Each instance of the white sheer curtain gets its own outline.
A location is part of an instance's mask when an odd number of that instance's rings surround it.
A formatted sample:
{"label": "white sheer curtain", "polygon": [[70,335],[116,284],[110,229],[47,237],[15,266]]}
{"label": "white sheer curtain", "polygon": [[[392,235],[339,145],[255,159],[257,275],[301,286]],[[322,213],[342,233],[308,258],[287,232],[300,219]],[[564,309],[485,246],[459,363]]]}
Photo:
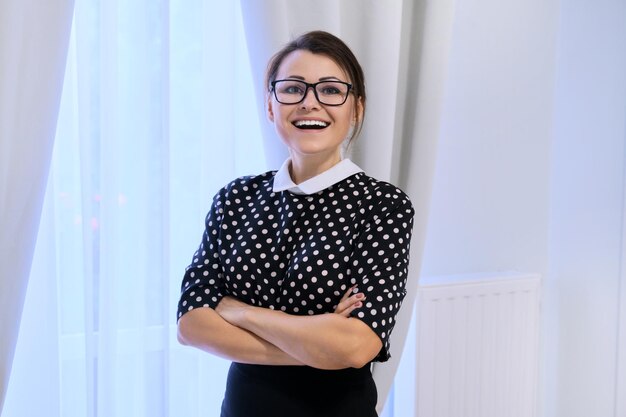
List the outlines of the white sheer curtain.
{"label": "white sheer curtain", "polygon": [[43,3],[31,0],[3,0],[0,4],[0,413],[2,410],[12,364],[35,243],[49,166],[60,97],[72,11],[72,0],[52,0]]}
{"label": "white sheer curtain", "polygon": [[182,273],[201,239],[204,218],[214,192],[233,177],[265,170],[249,65],[238,3],[194,0],[160,1],[113,1],[77,0],[70,49],[50,178],[12,376],[3,417],[34,416],[217,416],[223,392],[227,363],[177,343],[175,335],[175,312]]}

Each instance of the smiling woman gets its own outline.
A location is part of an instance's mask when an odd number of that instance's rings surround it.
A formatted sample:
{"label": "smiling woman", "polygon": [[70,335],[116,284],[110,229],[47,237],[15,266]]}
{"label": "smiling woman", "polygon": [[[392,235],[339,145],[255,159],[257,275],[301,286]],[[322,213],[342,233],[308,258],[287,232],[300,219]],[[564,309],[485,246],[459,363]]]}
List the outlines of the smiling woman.
{"label": "smiling woman", "polygon": [[376,417],[377,394],[369,364],[389,359],[389,338],[405,294],[414,210],[406,194],[393,185],[371,178],[342,154],[342,147],[358,134],[364,117],[365,97],[363,73],[354,55],[341,40],[324,31],[305,33],[273,56],[267,75],[267,115],[291,155],[279,170],[235,179],[217,192],[206,219],[203,239],[184,275],[178,313],[179,341],[232,361],[221,411],[222,417],[329,417],[351,415]]}
{"label": "smiling woman", "polygon": [[[347,74],[331,57],[306,50],[296,50],[285,56],[276,74],[277,79],[270,82],[274,94],[268,94],[267,110],[269,119],[273,123],[278,134],[289,149],[291,160],[291,173],[298,184],[330,168],[341,160],[341,147],[355,125],[360,124],[363,117],[362,107],[363,97],[348,93],[350,84]],[[341,87],[334,87],[341,93],[333,94],[325,93],[322,88],[330,89],[327,79],[339,80],[332,83]],[[329,105],[324,99],[332,97],[333,103]],[[324,100],[319,100],[320,94]],[[299,79],[304,81],[293,81]]]}

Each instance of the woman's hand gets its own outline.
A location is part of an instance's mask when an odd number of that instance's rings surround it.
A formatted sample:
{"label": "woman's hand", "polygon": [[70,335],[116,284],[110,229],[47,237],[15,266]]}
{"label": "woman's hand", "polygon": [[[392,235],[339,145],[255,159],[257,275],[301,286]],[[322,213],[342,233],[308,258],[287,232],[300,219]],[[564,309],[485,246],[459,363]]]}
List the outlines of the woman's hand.
{"label": "woman's hand", "polygon": [[233,325],[238,326],[241,321],[247,309],[252,308],[249,305],[237,299],[230,296],[226,296],[222,298],[215,310],[222,318],[228,322]]}
{"label": "woman's hand", "polygon": [[358,293],[352,294],[356,286],[352,286],[354,287],[349,288],[340,301],[335,309],[334,313],[340,315],[344,317],[349,317],[351,312],[357,308],[360,308],[365,298],[363,293]]}

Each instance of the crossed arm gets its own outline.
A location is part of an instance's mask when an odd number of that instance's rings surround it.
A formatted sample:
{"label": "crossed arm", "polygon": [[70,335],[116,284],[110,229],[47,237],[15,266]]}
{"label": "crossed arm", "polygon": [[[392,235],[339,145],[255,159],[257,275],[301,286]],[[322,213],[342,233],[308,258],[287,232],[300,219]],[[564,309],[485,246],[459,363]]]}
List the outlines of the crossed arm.
{"label": "crossed arm", "polygon": [[364,296],[360,293],[352,294],[351,288],[341,300],[334,313],[308,316],[297,316],[274,310],[251,306],[230,297],[224,297],[215,310],[208,308],[197,308],[180,317],[178,328],[178,339],[183,344],[193,346],[230,360],[245,363],[272,365],[306,365],[322,369],[339,369],[351,367],[359,368],[370,362],[378,353],[383,345],[380,339],[363,321],[348,317],[353,310],[360,307]]}

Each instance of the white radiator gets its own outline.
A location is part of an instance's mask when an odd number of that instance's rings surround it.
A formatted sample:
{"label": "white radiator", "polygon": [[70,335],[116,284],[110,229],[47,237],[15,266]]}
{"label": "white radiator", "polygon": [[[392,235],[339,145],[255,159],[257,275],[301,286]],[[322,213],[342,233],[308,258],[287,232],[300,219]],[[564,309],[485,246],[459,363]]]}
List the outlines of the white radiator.
{"label": "white radiator", "polygon": [[416,384],[415,410],[417,417],[536,417],[537,411],[538,354],[540,299],[540,276],[515,273],[499,273],[427,278],[421,279],[417,297]]}

